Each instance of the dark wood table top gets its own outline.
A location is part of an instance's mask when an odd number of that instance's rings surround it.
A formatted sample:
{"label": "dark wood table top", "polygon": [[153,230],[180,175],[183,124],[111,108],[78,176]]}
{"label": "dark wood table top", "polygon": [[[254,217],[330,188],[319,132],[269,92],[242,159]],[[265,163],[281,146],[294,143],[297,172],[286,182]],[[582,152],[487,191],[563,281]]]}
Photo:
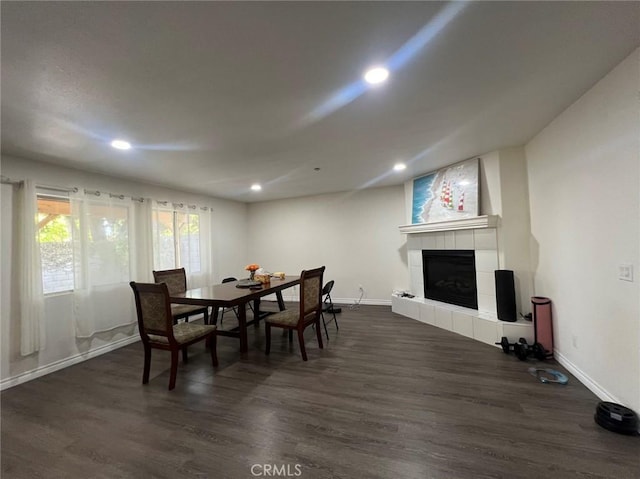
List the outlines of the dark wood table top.
{"label": "dark wood table top", "polygon": [[270,283],[261,285],[260,289],[240,288],[236,287],[238,281],[212,285],[200,288],[190,289],[182,293],[176,293],[170,296],[170,302],[175,303],[201,305],[234,306],[240,304],[271,294],[296,285],[300,283],[300,275],[295,276],[287,276],[283,279],[271,278]]}

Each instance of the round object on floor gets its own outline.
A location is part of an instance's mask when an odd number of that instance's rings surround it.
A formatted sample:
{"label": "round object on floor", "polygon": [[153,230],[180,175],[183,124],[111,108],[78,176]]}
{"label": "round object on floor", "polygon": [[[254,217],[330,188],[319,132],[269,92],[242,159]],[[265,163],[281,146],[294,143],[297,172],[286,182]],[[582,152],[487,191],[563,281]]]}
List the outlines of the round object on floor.
{"label": "round object on floor", "polygon": [[631,435],[640,435],[640,424],[636,413],[630,409],[615,403],[605,401],[598,403],[594,418],[596,423],[605,429],[622,434]]}

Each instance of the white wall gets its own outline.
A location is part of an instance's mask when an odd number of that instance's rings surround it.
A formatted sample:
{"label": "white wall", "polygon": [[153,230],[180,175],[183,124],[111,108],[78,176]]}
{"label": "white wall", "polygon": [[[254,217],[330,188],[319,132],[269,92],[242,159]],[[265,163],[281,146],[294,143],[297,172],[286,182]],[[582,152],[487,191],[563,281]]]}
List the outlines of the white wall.
{"label": "white wall", "polygon": [[[50,369],[83,356],[88,357],[101,348],[107,348],[117,342],[137,337],[137,328],[130,327],[99,335],[90,340],[81,341],[76,339],[71,314],[71,296],[67,294],[48,296],[45,301],[46,319],[46,348],[39,353],[26,357],[20,356],[20,329],[17,316],[14,312],[17,292],[14,286],[15,266],[12,255],[14,227],[18,219],[12,217],[12,186],[2,185],[1,192],[0,215],[1,232],[0,259],[2,266],[0,278],[2,289],[0,306],[2,346],[0,353],[0,379],[7,384],[22,374]],[[69,187],[77,187],[176,202],[192,203],[213,208],[213,237],[214,275],[217,280],[230,275],[239,275],[248,260],[247,249],[247,204],[184,193],[155,186],[59,167],[44,163],[2,156],[2,174],[16,180],[31,178],[40,184]]]}
{"label": "white wall", "polygon": [[[639,124],[640,49],[626,59],[526,145],[531,211],[531,225],[536,294],[550,297],[553,302],[555,345],[560,360],[577,374],[585,384],[600,395],[640,411],[640,264],[640,157]],[[618,265],[622,263],[633,264],[635,283],[618,280]]]}
{"label": "white wall", "polygon": [[529,198],[527,184],[527,175],[525,153],[522,147],[499,150],[499,175],[500,179],[499,196],[501,221],[498,230],[499,268],[513,270],[516,294],[517,311],[523,314],[531,312],[531,298],[533,291],[530,258],[530,231]]}
{"label": "white wall", "polygon": [[331,194],[249,204],[249,250],[253,255],[250,261],[258,263],[270,271],[283,271],[289,273],[299,273],[302,269],[326,265],[325,280],[336,280],[332,295],[334,301],[352,302],[359,297],[358,286],[362,285],[366,292],[362,303],[391,304],[391,294],[394,289],[408,289],[408,275],[405,236],[399,233],[398,226],[404,224],[405,211],[403,186],[396,186],[363,190],[353,193]]}

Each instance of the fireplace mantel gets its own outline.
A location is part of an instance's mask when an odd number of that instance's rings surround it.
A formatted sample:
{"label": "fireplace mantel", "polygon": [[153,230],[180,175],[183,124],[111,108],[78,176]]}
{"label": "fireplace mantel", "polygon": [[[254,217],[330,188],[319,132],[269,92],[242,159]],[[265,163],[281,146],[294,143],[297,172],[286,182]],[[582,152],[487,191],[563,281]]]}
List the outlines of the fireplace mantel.
{"label": "fireplace mantel", "polygon": [[415,224],[399,226],[400,232],[406,234],[423,233],[472,229],[493,228],[498,226],[499,215],[485,215],[476,217],[447,221],[419,224]]}

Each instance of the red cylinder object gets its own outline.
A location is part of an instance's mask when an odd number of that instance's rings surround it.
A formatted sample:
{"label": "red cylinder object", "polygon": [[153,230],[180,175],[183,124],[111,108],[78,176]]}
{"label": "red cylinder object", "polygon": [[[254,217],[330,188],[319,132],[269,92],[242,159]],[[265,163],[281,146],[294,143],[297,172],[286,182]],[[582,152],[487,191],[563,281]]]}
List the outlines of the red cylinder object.
{"label": "red cylinder object", "polygon": [[546,351],[546,358],[549,359],[553,357],[553,331],[552,320],[551,301],[549,298],[537,296],[531,297],[532,307],[532,311],[534,326],[535,342],[541,344]]}

